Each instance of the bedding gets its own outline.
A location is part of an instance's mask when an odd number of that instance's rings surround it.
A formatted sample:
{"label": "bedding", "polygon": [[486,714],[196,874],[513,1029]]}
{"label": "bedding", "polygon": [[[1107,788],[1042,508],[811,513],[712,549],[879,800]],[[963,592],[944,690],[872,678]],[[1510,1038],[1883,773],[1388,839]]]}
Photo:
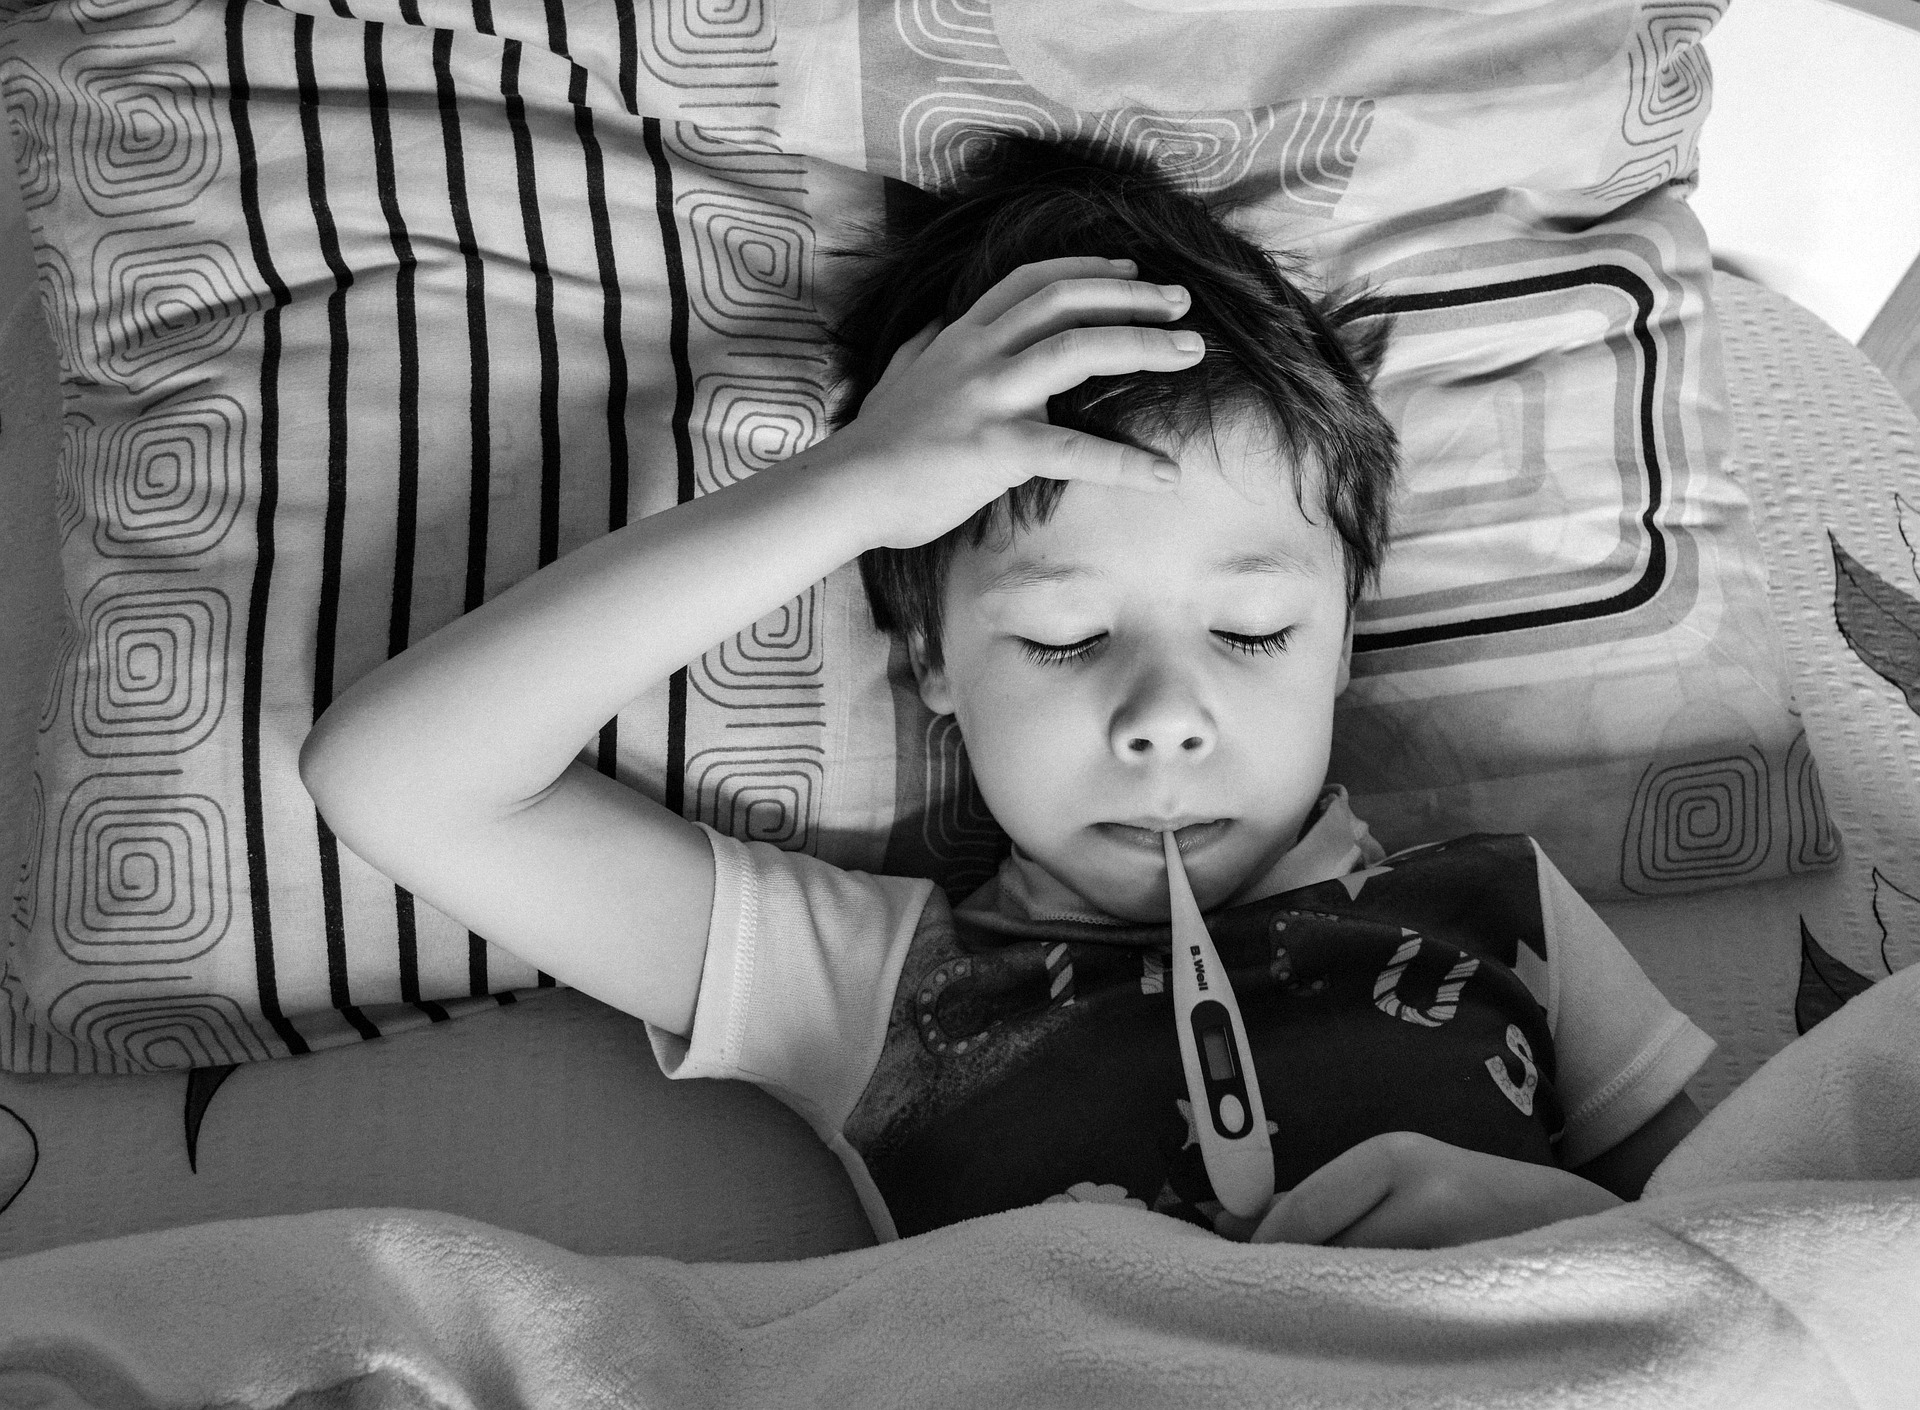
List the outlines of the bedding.
{"label": "bedding", "polygon": [[209,1226],[31,1256],[8,1266],[25,1298],[0,1316],[0,1391],[21,1404],[88,1410],[131,1404],[661,1406],[877,1406],[1298,1407],[1747,1406],[1760,1410],[1886,1410],[1912,1403],[1916,1192],[1912,1182],[1761,1185],[1660,1202],[1458,1252],[1421,1255],[1234,1244],[1160,1216],[1105,1205],[1046,1206],[975,1221],[901,1244],[802,1263],[723,1265],[590,1259],[464,1220],[407,1211],[353,1211]]}
{"label": "bedding", "polygon": [[[1920,969],[1910,969],[1858,999],[1780,1057],[1672,1153],[1672,1188],[1636,1203],[1503,1239],[1430,1252],[1236,1244],[1164,1216],[1107,1202],[1047,1204],[976,1219],[898,1243],[803,1262],[705,1265],[650,1258],[593,1259],[465,1219],[397,1209],[211,1224],[12,1259],[0,1319],[0,1400],[78,1408],[137,1404],[671,1406],[1207,1406],[1617,1406],[1890,1407],[1910,1405],[1920,1361],[1911,1333],[1920,1303],[1920,1134],[1905,1100],[1920,1094]],[[1746,1183],[1753,1130],[1772,1134],[1769,1183]],[[1847,1106],[1847,1120],[1817,1127],[1806,1120],[1808,1091]]]}
{"label": "bedding", "polygon": [[[585,1254],[659,1255],[697,1261],[809,1257],[867,1246],[872,1235],[840,1167],[796,1117],[764,1093],[736,1083],[670,1083],[657,1071],[641,1023],[569,990],[534,992],[479,1016],[288,1061],[127,1076],[0,1074],[0,1256],[195,1222],[373,1205],[439,1210],[497,1225]],[[1833,869],[1705,893],[1598,903],[1599,911],[1666,995],[1720,1044],[1688,1089],[1706,1109],[1728,1101],[1775,1053],[1920,956],[1920,725],[1904,689],[1867,662],[1841,627],[1861,620],[1861,603],[1837,612],[1834,542],[1889,592],[1920,600],[1920,581],[1899,507],[1920,505],[1920,465],[1913,417],[1860,352],[1806,311],[1757,286],[1720,275],[1713,284],[1728,376],[1731,472],[1750,490],[1807,730],[1825,764],[1833,818],[1850,843]],[[1782,1158],[1850,1149],[1858,1112],[1815,1068],[1800,1068],[1796,1139],[1775,1143]],[[1787,1178],[1779,1163],[1741,1166],[1739,1179]],[[1834,1172],[1797,1165],[1809,1179]]]}
{"label": "bedding", "polygon": [[[937,185],[983,133],[1006,129],[1139,143],[1177,164],[1197,187],[1239,195],[1249,230],[1387,294],[1402,331],[1380,385],[1409,445],[1407,508],[1381,596],[1362,614],[1335,770],[1390,847],[1479,828],[1532,832],[1589,895],[1662,895],[1831,867],[1840,849],[1787,681],[1745,500],[1722,469],[1726,434],[1701,232],[1684,205],[1709,83],[1697,45],[1719,5],[1554,0],[1508,12],[1210,7],[1198,17],[1114,0],[1084,27],[1041,5],[885,0],[697,5],[209,0],[12,0],[0,72],[61,380],[62,645],[44,700],[0,1016],[0,1064],[15,1071],[92,1073],[221,1068],[418,1028],[547,982],[340,849],[294,777],[299,740],[336,691],[383,658],[591,536],[769,465],[818,437],[829,397],[820,354],[839,245],[884,209],[887,180]],[[719,830],[965,889],[1004,845],[972,794],[952,723],[927,717],[843,572],[692,664],[604,727],[585,759]],[[1197,111],[1184,55],[1199,43],[1222,94]]]}
{"label": "bedding", "polygon": [[1727,467],[1751,496],[1769,571],[1769,590],[1794,672],[1794,692],[1831,799],[1830,823],[1848,842],[1839,864],[1822,872],[1692,896],[1595,904],[1659,987],[1721,1043],[1694,1086],[1709,1102],[1721,1099],[1774,1052],[1869,984],[1920,960],[1920,722],[1913,707],[1920,637],[1920,436],[1911,410],[1867,358],[1812,313],[1748,281],[1721,275],[1712,283],[1733,429]]}

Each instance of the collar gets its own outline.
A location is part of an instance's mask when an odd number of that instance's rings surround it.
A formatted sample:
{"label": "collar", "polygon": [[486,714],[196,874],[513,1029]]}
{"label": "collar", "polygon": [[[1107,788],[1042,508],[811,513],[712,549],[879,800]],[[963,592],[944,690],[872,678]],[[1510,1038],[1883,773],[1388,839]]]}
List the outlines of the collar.
{"label": "collar", "polygon": [[[1353,814],[1344,785],[1325,786],[1297,841],[1257,882],[1244,889],[1233,904],[1240,904],[1327,881],[1377,864],[1386,854],[1366,823]],[[1134,924],[1103,914],[1016,848],[994,877],[966,898],[956,910],[970,916],[989,916],[1016,922],[1065,922],[1109,926],[1130,926]]]}

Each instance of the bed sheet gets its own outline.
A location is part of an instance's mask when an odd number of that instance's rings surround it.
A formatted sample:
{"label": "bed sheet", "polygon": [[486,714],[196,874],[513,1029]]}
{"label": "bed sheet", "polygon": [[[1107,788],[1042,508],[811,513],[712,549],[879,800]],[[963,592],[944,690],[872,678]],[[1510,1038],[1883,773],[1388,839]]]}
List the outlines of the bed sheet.
{"label": "bed sheet", "polygon": [[1663,991],[1716,1037],[1721,1047],[1692,1085],[1697,1097],[1716,1103],[1773,1053],[1853,993],[1920,959],[1920,669],[1920,466],[1913,413],[1873,365],[1818,317],[1782,296],[1723,273],[1713,284],[1733,432],[1728,467],[1749,493],[1770,571],[1769,591],[1794,674],[1794,691],[1816,756],[1843,857],[1832,871],[1701,895],[1646,902],[1598,902],[1597,907]]}
{"label": "bed sheet", "polygon": [[[576,994],[550,992],[487,1015],[311,1057],[241,1068],[112,1078],[0,1076],[0,1255],[209,1219],[373,1204],[439,1209],[530,1233],[577,1252],[774,1259],[858,1247],[871,1239],[841,1172],[796,1119],[763,1094],[731,1084],[668,1084],[654,1069],[637,1023]],[[1920,570],[1920,473],[1911,414],[1859,353],[1808,312],[1749,283],[1716,281],[1737,445],[1733,464],[1752,496],[1801,707],[1820,758],[1844,855],[1833,872],[1691,896],[1601,906],[1653,979],[1721,1044],[1691,1089],[1710,1108],[1809,1024],[1920,954]],[[29,522],[45,486],[48,408],[25,399],[20,376],[0,380],[0,451],[8,468],[0,522]],[[6,766],[17,779],[31,739],[31,709],[7,699]],[[4,592],[18,592],[19,562],[9,559]]]}

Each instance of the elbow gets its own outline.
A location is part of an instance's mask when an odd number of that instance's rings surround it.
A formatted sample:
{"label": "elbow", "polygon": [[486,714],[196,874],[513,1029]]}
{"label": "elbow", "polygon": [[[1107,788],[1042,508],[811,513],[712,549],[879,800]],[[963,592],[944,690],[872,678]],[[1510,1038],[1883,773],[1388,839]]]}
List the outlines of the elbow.
{"label": "elbow", "polygon": [[317,804],[324,806],[329,780],[338,772],[339,754],[335,730],[330,727],[332,710],[322,715],[308,732],[300,747],[297,763],[298,775],[302,783]]}
{"label": "elbow", "polygon": [[334,837],[366,861],[387,871],[386,860],[411,855],[423,834],[457,829],[472,811],[454,788],[448,767],[422,747],[418,736],[393,730],[391,717],[343,696],[316,721],[299,747],[297,775]]}
{"label": "elbow", "polygon": [[348,805],[367,796],[378,771],[370,769],[353,746],[352,732],[341,730],[338,708],[327,710],[308,732],[298,753],[297,770],[301,782],[330,828],[345,842],[346,830],[341,825],[355,809]]}
{"label": "elbow", "polygon": [[390,875],[393,861],[406,854],[404,841],[419,823],[409,805],[418,803],[399,782],[392,760],[380,758],[376,745],[334,708],[324,713],[309,731],[298,753],[297,772],[319,815],[336,841],[363,861]]}

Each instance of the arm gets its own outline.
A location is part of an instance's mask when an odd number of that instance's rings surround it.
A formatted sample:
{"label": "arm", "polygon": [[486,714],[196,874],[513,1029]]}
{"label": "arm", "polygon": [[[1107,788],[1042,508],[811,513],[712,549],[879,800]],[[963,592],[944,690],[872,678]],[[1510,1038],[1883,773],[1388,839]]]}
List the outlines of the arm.
{"label": "arm", "polygon": [[1475,1152],[1410,1132],[1385,1133],[1354,1146],[1275,1199],[1258,1223],[1223,1214],[1215,1226],[1224,1235],[1259,1242],[1295,1242],[1361,1247],[1431,1248],[1505,1236],[1566,1219],[1599,1212],[1638,1197],[1650,1173],[1702,1116],[1684,1092],[1616,1146],[1572,1172]]}
{"label": "arm", "polygon": [[627,702],[728,633],[790,598],[863,546],[852,533],[857,477],[843,462],[805,458],[594,541],[441,630],[353,685],[320,719],[301,752],[302,777],[335,832],[354,852],[459,921],[609,1003],[680,1033],[689,1026],[712,895],[711,857],[700,830],[637,793],[573,761],[581,746]]}
{"label": "arm", "polygon": [[1681,1092],[1649,1121],[1611,1148],[1571,1172],[1606,1189],[1625,1200],[1637,1200],[1654,1170],[1686,1135],[1704,1118],[1687,1093]]}
{"label": "arm", "polygon": [[572,760],[607,718],[683,664],[871,546],[925,543],[1035,473],[1156,490],[1178,471],[1150,453],[1046,425],[1045,399],[1094,375],[1191,366],[1199,356],[1159,329],[1114,325],[1170,319],[1185,310],[1108,260],[1049,260],[1014,272],[949,329],[931,329],[903,347],[853,425],[781,466],[598,539],[523,581],[357,681],[323,714],[301,749],[301,776],[336,835],[353,851],[434,906],[569,983],[676,1033],[689,1031],[714,887],[708,844],[693,824]]}
{"label": "arm", "polygon": [[[1464,1149],[1417,1133],[1402,1131],[1371,1137],[1346,1151],[1276,1198],[1250,1235],[1251,1242],[1283,1242],[1383,1248],[1438,1248],[1511,1235],[1565,1219],[1602,1212],[1623,1202],[1617,1195],[1568,1171]],[[1221,1227],[1219,1233],[1242,1238],[1237,1228]]]}

